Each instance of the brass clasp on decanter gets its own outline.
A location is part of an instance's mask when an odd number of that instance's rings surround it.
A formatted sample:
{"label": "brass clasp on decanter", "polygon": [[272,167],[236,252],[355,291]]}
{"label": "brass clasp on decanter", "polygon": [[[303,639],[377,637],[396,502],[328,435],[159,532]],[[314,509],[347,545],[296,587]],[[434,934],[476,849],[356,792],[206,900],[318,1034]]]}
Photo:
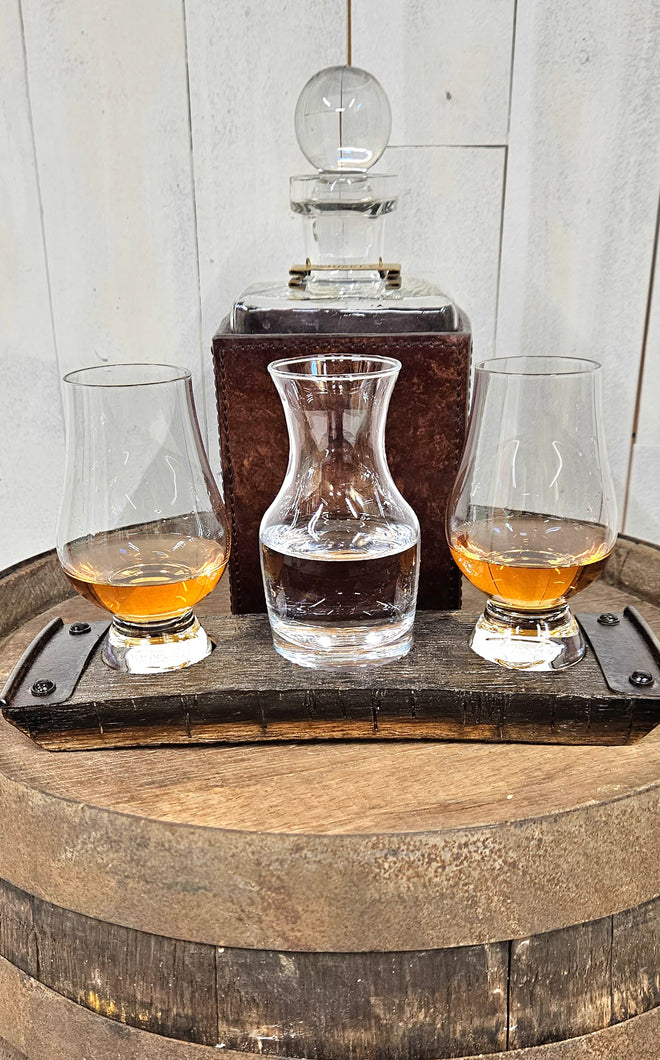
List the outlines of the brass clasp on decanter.
{"label": "brass clasp on decanter", "polygon": [[338,264],[312,264],[308,257],[304,265],[294,265],[290,267],[288,287],[304,289],[312,272],[321,271],[365,271],[378,272],[381,279],[385,281],[385,289],[401,289],[401,265],[397,263],[384,264],[381,257],[377,264],[371,263],[348,264],[344,263]]}

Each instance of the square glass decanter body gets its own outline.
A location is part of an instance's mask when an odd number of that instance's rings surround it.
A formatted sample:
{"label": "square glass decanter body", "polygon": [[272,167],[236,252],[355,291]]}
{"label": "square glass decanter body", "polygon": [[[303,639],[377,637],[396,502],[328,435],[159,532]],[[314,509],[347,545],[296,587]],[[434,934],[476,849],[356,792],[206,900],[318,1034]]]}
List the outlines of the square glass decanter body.
{"label": "square glass decanter body", "polygon": [[460,316],[456,306],[449,297],[428,281],[412,279],[403,280],[399,289],[389,289],[377,273],[343,270],[341,274],[332,272],[318,277],[313,274],[306,288],[296,289],[284,283],[260,283],[250,286],[237,300],[231,310],[228,330],[235,334],[338,334],[453,333],[460,329]]}

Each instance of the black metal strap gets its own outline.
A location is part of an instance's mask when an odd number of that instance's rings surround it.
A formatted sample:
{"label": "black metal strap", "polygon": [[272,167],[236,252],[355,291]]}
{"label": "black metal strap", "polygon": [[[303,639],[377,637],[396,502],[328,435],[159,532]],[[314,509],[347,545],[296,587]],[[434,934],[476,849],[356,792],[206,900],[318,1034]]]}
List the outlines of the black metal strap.
{"label": "black metal strap", "polygon": [[609,612],[600,615],[590,614],[580,614],[576,616],[589,641],[609,688],[632,698],[660,698],[660,643],[643,617],[633,606],[627,606],[621,615]]}
{"label": "black metal strap", "polygon": [[54,705],[63,703],[70,697],[93,651],[109,627],[109,621],[64,623],[61,617],[57,617],[47,624],[30,644],[8,677],[0,697],[0,706],[4,708],[9,706],[22,707],[41,704]]}

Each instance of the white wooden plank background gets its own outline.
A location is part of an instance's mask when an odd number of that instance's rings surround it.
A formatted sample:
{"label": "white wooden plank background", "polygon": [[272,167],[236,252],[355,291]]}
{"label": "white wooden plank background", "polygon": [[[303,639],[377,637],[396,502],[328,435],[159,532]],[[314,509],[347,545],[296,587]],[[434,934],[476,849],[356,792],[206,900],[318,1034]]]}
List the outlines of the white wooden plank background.
{"label": "white wooden plank background", "polygon": [[160,361],[185,364],[200,373],[199,297],[189,133],[184,23],[181,0],[113,0],[112,4],[73,0],[23,0],[30,88],[57,341],[62,371],[104,361]]}
{"label": "white wooden plank background", "polygon": [[386,258],[402,262],[403,273],[435,280],[469,314],[473,329],[475,358],[482,359],[494,353],[505,148],[507,137],[515,0],[474,0],[460,5],[448,0],[425,3],[396,0],[357,0],[352,6],[352,61],[378,76],[391,101],[393,122],[391,144],[378,168],[398,174],[399,204],[387,227]]}
{"label": "white wooden plank background", "polygon": [[308,79],[322,67],[346,62],[347,34],[345,0],[320,0],[313,4],[300,0],[285,4],[242,5],[214,0],[188,0],[186,9],[197,220],[202,301],[202,324],[210,456],[216,474],[220,469],[215,396],[209,351],[212,337],[242,290],[256,281],[278,280],[286,284],[289,267],[302,256],[301,219],[292,217],[289,206],[289,177],[310,167],[298,148],[293,124],[297,97]]}
{"label": "white wooden plank background", "polygon": [[[208,348],[212,334],[236,296],[252,281],[283,278],[302,247],[298,221],[288,214],[288,177],[308,168],[295,143],[292,115],[298,93],[312,72],[346,59],[347,0],[276,0],[268,5],[215,0],[115,0],[111,5],[79,0],[21,0],[6,0],[0,7],[0,107],[3,141],[0,145],[0,305],[2,314],[0,411],[5,427],[0,469],[4,522],[0,543],[0,566],[52,545],[62,460],[62,420],[56,380],[61,371],[100,360],[166,360],[186,363],[193,369],[216,468],[217,434]],[[570,352],[605,360],[608,433],[621,498],[633,457],[626,530],[660,542],[658,402],[660,386],[660,296],[656,282],[634,451],[632,431],[647,306],[660,172],[660,6],[652,0],[463,0],[353,0],[353,61],[379,76],[393,104],[393,143],[379,168],[400,174],[400,205],[390,222],[386,253],[401,259],[405,272],[438,280],[466,309],[473,320],[476,357],[514,352]],[[509,89],[513,72],[510,134]]]}
{"label": "white wooden plank background", "polygon": [[608,449],[621,509],[625,495],[654,238],[660,168],[660,5],[636,0],[562,0],[558,4],[531,0],[518,4],[497,339],[497,355],[524,353],[575,355],[600,360],[604,367],[604,407]]}
{"label": "white wooden plank background", "polygon": [[0,358],[1,367],[0,406],[1,441],[0,478],[0,567],[47,548],[52,540],[54,519],[59,506],[64,455],[64,438],[58,380],[59,373],[52,329],[38,187],[31,128],[19,1],[9,0],[0,5]]}
{"label": "white wooden plank background", "polygon": [[381,80],[391,100],[393,121],[391,144],[396,145],[455,145],[505,144],[507,136],[511,55],[515,2],[510,0],[353,0],[352,62],[368,70]]}
{"label": "white wooden plank background", "polygon": [[384,153],[383,168],[397,174],[400,194],[397,210],[388,219],[387,258],[402,262],[402,274],[431,279],[453,297],[471,319],[473,338],[473,358],[478,361],[493,355],[497,297],[501,212],[505,148],[391,147]]}
{"label": "white wooden plank background", "polygon": [[660,258],[656,257],[646,345],[640,404],[635,440],[632,451],[632,462],[627,501],[625,528],[626,533],[651,541],[660,543]]}

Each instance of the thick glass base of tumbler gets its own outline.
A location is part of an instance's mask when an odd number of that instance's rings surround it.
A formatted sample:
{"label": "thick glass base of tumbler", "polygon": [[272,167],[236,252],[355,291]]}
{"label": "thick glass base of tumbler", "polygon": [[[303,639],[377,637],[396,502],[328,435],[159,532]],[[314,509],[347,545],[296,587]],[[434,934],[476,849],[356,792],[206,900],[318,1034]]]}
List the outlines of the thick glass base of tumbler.
{"label": "thick glass base of tumbler", "polygon": [[573,665],[581,660],[585,651],[585,644],[579,627],[567,605],[542,612],[530,612],[513,609],[489,600],[470,637],[469,645],[476,654],[509,669],[547,671],[562,669]]}
{"label": "thick glass base of tumbler", "polygon": [[211,653],[214,646],[193,613],[189,612],[180,618],[164,622],[139,625],[125,622],[114,618],[103,645],[103,661],[113,669],[136,674],[160,673],[181,669],[200,661]]}
{"label": "thick glass base of tumbler", "polygon": [[269,617],[275,650],[285,658],[303,667],[330,670],[363,668],[382,665],[395,661],[407,654],[412,645],[412,632],[414,613],[395,622],[374,624],[358,623],[338,627],[327,623],[312,623],[283,619],[270,613]]}

